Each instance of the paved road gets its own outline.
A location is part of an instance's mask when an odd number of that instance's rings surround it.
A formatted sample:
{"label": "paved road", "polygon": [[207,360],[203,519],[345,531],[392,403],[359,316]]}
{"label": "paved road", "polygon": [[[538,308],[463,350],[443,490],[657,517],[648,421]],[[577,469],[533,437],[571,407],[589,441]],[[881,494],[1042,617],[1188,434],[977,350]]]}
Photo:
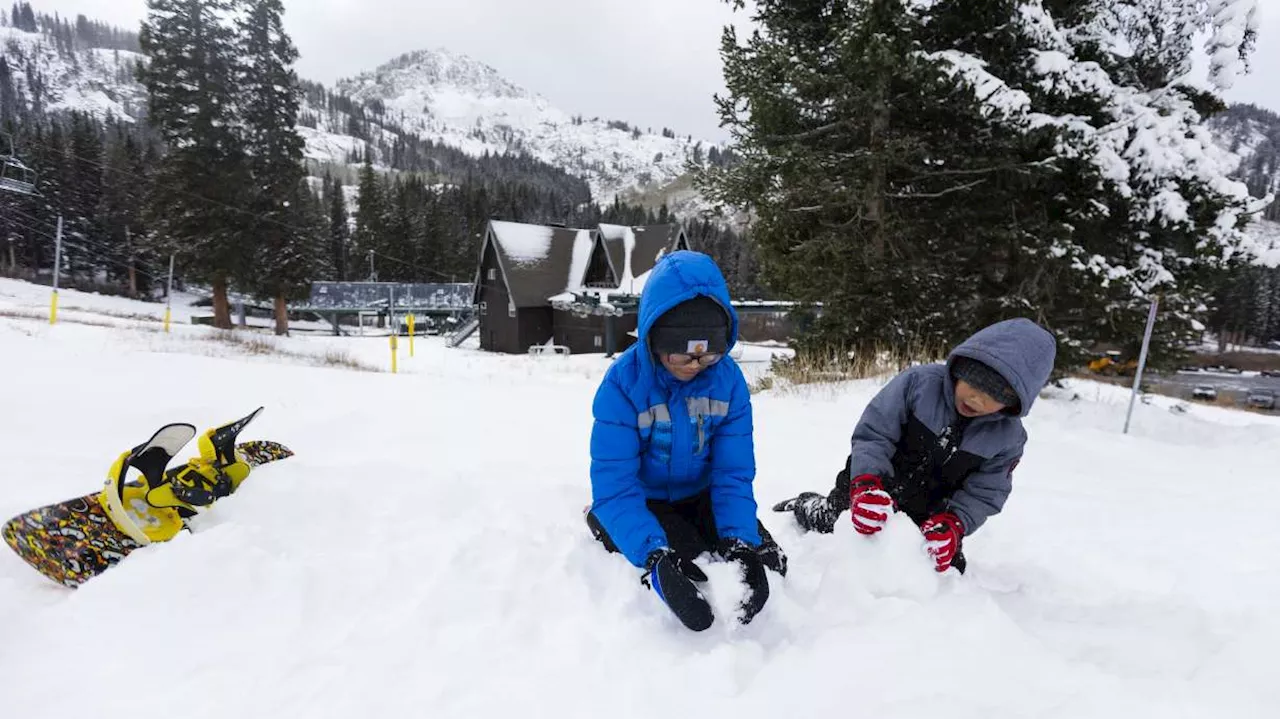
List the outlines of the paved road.
{"label": "paved road", "polygon": [[1144,375],[1144,383],[1148,385],[1155,391],[1184,399],[1191,399],[1192,388],[1206,384],[1216,389],[1220,398],[1227,398],[1238,404],[1243,405],[1248,392],[1255,389],[1270,389],[1280,398],[1280,377],[1251,376],[1220,373],[1192,372],[1180,372],[1176,373],[1154,374],[1148,373]]}

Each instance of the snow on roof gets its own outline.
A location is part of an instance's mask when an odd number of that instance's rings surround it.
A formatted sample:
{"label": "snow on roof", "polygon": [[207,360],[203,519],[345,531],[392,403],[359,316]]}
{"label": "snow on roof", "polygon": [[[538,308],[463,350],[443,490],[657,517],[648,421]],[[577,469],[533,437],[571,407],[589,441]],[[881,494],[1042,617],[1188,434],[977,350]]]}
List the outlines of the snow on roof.
{"label": "snow on roof", "polygon": [[494,235],[500,244],[506,257],[516,263],[537,263],[547,258],[554,234],[554,228],[548,226],[527,224],[495,220],[491,223],[494,231]]}
{"label": "snow on roof", "polygon": [[569,273],[565,287],[570,290],[581,288],[596,240],[595,235],[590,230],[580,229],[575,237],[572,252]]}
{"label": "snow on roof", "polygon": [[620,240],[632,229],[627,226],[601,223],[598,227],[603,238],[609,240]]}
{"label": "snow on roof", "polygon": [[601,224],[599,229],[610,263],[619,282],[618,290],[630,294],[641,294],[648,274],[662,255],[677,249],[679,240],[683,235],[678,224],[670,224],[629,227],[619,225]]}

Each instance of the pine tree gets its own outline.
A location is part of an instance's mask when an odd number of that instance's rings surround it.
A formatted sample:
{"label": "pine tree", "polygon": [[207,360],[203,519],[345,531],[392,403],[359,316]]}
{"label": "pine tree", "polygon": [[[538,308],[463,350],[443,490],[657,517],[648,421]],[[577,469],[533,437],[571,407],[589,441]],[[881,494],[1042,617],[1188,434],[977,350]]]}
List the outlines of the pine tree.
{"label": "pine tree", "polygon": [[[1164,356],[1190,337],[1197,313],[1223,272],[1240,259],[1239,219],[1252,208],[1243,188],[1228,182],[1201,122],[1219,103],[1215,95],[1172,84],[1189,63],[1190,34],[1207,27],[1190,2],[1144,0],[1121,7],[1095,0],[942,0],[930,3],[878,0],[790,3],[756,2],[759,31],[742,46],[729,28],[722,47],[728,96],[716,100],[736,142],[732,164],[701,171],[699,183],[710,196],[728,206],[756,211],[754,231],[764,279],[775,289],[802,301],[822,301],[826,308],[811,340],[824,347],[863,348],[883,343],[950,344],[979,325],[1014,314],[1031,315],[1059,335],[1065,359],[1088,343],[1138,339],[1152,293],[1164,297],[1156,354]],[[1246,56],[1249,34],[1221,31],[1250,23],[1243,0],[1212,16],[1219,55]],[[1116,31],[1127,32],[1126,54],[1113,39]],[[1231,64],[1224,62],[1214,81],[1221,88]]]}
{"label": "pine tree", "polygon": [[185,276],[212,284],[215,327],[232,328],[227,292],[230,279],[248,274],[245,264],[254,254],[249,250],[243,208],[248,179],[243,145],[239,136],[235,84],[238,47],[235,31],[225,19],[232,8],[227,0],[148,0],[148,13],[140,35],[140,45],[149,62],[139,68],[139,80],[147,87],[149,120],[169,147],[159,166],[149,203],[149,223],[156,246],[175,253]]}
{"label": "pine tree", "polygon": [[[378,280],[375,266],[370,259],[381,247],[384,240],[386,209],[383,187],[378,175],[373,169],[371,161],[366,155],[366,161],[361,171],[359,180],[353,242],[356,257],[370,262],[372,266],[370,280]],[[353,267],[351,274],[356,277],[364,274]]]}
{"label": "pine tree", "polygon": [[148,234],[142,218],[147,188],[145,181],[146,169],[143,162],[143,154],[137,140],[123,127],[118,125],[113,132],[106,151],[103,190],[98,210],[104,239],[120,262],[116,269],[117,274],[123,273],[130,296],[138,296],[143,287],[150,287],[150,273],[140,268],[148,263],[154,273],[158,264],[153,254],[146,252],[139,240]]}
{"label": "pine tree", "polygon": [[[310,191],[299,188],[306,171],[303,164],[304,142],[296,129],[301,93],[292,65],[299,55],[282,25],[283,8],[280,0],[244,0],[244,12],[239,19],[243,63],[237,83],[242,103],[241,118],[252,186],[249,201],[254,217],[253,234],[257,238],[256,261],[248,280],[257,286],[260,293],[274,299],[277,335],[288,333],[287,301],[304,295],[318,259],[313,252],[318,238],[309,234],[314,228],[308,207],[292,207],[298,203],[310,204]],[[291,218],[306,220],[306,227],[287,221]]]}
{"label": "pine tree", "polygon": [[0,129],[11,130],[16,123],[19,111],[17,91],[13,81],[12,72],[6,57],[0,54]]}
{"label": "pine tree", "polygon": [[1040,172],[1041,148],[999,128],[963,84],[947,74],[945,60],[919,52],[925,30],[921,18],[898,0],[831,1],[799,4],[772,0],[756,3],[754,19],[762,29],[740,45],[734,28],[726,28],[722,47],[728,96],[716,98],[722,121],[734,135],[736,164],[700,169],[698,184],[709,197],[727,206],[755,211],[753,232],[764,280],[775,292],[802,302],[823,302],[824,312],[804,350],[867,352],[884,345],[936,345],[956,338],[961,325],[971,324],[982,275],[973,271],[1012,241],[1005,198],[1030,182],[1026,177]]}
{"label": "pine tree", "polygon": [[327,178],[325,183],[328,209],[328,227],[330,264],[334,271],[333,277],[341,282],[349,279],[350,245],[350,231],[348,214],[342,185],[340,180]]}
{"label": "pine tree", "polygon": [[66,159],[65,191],[62,196],[61,210],[64,217],[64,234],[68,242],[64,242],[64,251],[68,259],[68,267],[72,273],[79,271],[84,273],[104,261],[108,264],[121,260],[119,256],[109,252],[104,260],[96,260],[87,252],[89,245],[94,245],[93,255],[104,251],[98,244],[101,230],[98,213],[103,190],[102,166],[105,161],[101,125],[82,113],[72,113],[71,118]]}

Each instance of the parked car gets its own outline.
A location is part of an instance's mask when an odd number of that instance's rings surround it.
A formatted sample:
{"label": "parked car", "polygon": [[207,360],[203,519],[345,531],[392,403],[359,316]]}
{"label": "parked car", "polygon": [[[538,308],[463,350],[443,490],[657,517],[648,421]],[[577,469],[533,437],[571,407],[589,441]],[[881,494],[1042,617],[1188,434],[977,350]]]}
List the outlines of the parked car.
{"label": "parked car", "polygon": [[1198,385],[1192,389],[1192,398],[1202,400],[1213,401],[1217,399],[1217,390],[1213,386],[1207,385]]}
{"label": "parked car", "polygon": [[1270,410],[1275,408],[1276,402],[1276,392],[1266,389],[1254,389],[1248,393],[1246,401],[1248,406],[1260,409]]}

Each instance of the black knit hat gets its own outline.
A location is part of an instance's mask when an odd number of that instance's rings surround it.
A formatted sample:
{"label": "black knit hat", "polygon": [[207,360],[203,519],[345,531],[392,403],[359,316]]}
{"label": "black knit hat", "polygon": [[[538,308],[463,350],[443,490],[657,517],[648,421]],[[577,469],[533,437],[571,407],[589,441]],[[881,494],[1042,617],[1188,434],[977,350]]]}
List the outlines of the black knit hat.
{"label": "black knit hat", "polygon": [[954,358],[951,370],[952,376],[957,380],[962,380],[977,389],[987,394],[997,401],[1009,407],[1017,407],[1020,403],[1020,399],[1016,391],[1004,377],[997,371],[984,363],[968,357],[959,356]]}
{"label": "black knit hat", "polygon": [[677,305],[660,316],[654,323],[648,333],[650,349],[658,354],[681,353],[686,354],[723,353],[727,351],[731,320],[721,305],[711,297],[700,295]]}

